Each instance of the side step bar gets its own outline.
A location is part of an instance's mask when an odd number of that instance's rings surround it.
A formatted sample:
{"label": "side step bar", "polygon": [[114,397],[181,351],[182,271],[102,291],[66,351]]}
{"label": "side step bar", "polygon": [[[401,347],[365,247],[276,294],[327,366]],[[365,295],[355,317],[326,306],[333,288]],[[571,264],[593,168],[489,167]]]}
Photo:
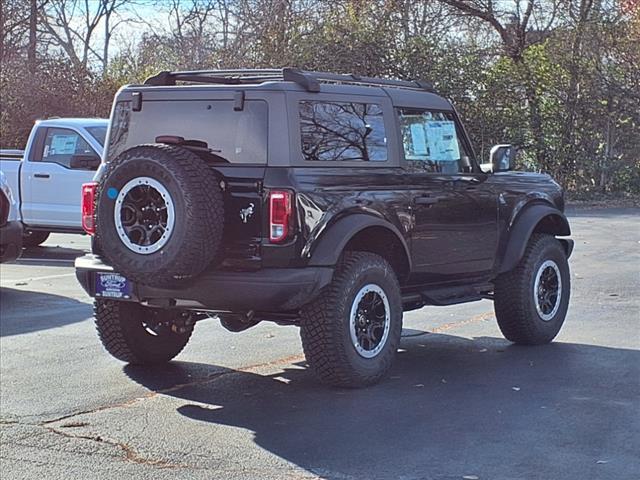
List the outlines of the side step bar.
{"label": "side step bar", "polygon": [[441,288],[427,289],[418,292],[414,292],[403,294],[403,307],[405,311],[417,309],[427,305],[440,306],[444,306],[477,301],[484,299],[493,299],[493,284],[482,284],[478,285],[454,286]]}

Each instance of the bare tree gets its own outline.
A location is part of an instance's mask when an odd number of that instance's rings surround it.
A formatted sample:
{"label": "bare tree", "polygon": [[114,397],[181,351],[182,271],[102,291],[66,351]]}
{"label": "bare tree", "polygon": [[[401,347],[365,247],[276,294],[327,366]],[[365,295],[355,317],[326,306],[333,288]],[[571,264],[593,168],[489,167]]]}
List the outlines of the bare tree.
{"label": "bare tree", "polygon": [[38,11],[37,0],[30,0],[30,8],[29,31],[28,58],[29,70],[32,75],[36,72],[36,49],[37,27],[37,13]]}
{"label": "bare tree", "polygon": [[442,2],[453,7],[462,15],[476,18],[486,23],[499,35],[506,55],[515,61],[520,62],[525,49],[531,44],[544,40],[546,32],[550,29],[554,22],[560,0],[514,0],[510,1],[492,0],[439,0]]}
{"label": "bare tree", "polygon": [[[538,165],[547,171],[551,168],[550,160],[544,143],[543,124],[540,101],[535,89],[535,85],[530,81],[531,77],[528,67],[524,61],[524,53],[527,47],[533,43],[542,41],[555,20],[559,0],[514,0],[510,2],[495,0],[439,0],[454,8],[464,16],[472,17],[480,20],[489,26],[499,35],[505,54],[510,58],[525,80],[524,87],[529,109],[529,122],[532,133],[535,153]],[[532,31],[531,26],[533,22],[538,27]]]}
{"label": "bare tree", "polygon": [[28,35],[30,20],[30,4],[31,0],[4,0],[0,2],[0,61],[4,65],[7,59],[14,57],[20,53],[24,47],[25,43],[25,35]]}
{"label": "bare tree", "polygon": [[571,152],[574,141],[573,137],[580,92],[580,79],[581,73],[580,62],[583,52],[584,42],[591,16],[595,9],[594,0],[566,0],[568,16],[570,18],[572,35],[570,56],[567,65],[569,76],[569,83],[566,96],[565,109],[566,116],[562,130],[562,145],[563,149],[561,157],[562,172],[565,177],[574,173],[577,164],[574,156]]}
{"label": "bare tree", "polygon": [[[237,33],[237,5],[240,0],[156,0],[155,6],[158,12],[166,13],[167,23],[159,22],[154,18],[148,19],[139,14],[137,20],[147,26],[143,40],[143,53],[153,58],[155,52],[150,52],[148,48],[151,41],[168,54],[166,61],[174,63],[176,67],[184,66],[189,68],[214,66],[217,62],[214,57],[218,56],[228,49],[232,49]],[[234,55],[240,54],[236,48]]]}
{"label": "bare tree", "polygon": [[113,17],[116,16],[119,10],[126,6],[131,7],[133,2],[125,0],[101,0],[103,8],[104,24],[104,30],[103,51],[101,60],[103,72],[106,72],[109,64],[109,49],[112,37],[114,32],[121,24],[131,22],[132,18],[120,18],[113,22]]}
{"label": "bare tree", "polygon": [[[107,69],[109,58],[109,46],[114,30],[128,19],[123,19],[113,22],[113,18],[119,10],[132,2],[125,0],[50,0],[41,11],[40,24],[44,34],[48,36],[53,45],[62,49],[75,66],[87,69],[91,60],[96,60],[101,63],[103,71]],[[100,24],[104,24],[104,32],[102,49],[96,47]]]}

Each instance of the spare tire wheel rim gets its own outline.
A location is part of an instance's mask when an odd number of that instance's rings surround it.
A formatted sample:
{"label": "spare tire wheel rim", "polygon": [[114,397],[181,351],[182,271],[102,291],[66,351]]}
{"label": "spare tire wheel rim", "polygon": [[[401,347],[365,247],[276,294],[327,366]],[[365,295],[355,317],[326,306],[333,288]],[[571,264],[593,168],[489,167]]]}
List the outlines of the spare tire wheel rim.
{"label": "spare tire wheel rim", "polygon": [[378,355],[387,343],[390,327],[390,308],[387,296],[382,288],[374,284],[367,284],[360,289],[353,300],[350,315],[350,335],[354,348],[361,357],[369,359]]}
{"label": "spare tire wheel rim", "polygon": [[539,316],[543,321],[547,322],[553,319],[560,307],[562,295],[562,279],[558,265],[552,260],[547,260],[542,263],[538,269],[535,277],[533,294],[536,310]]}
{"label": "spare tire wheel rim", "polygon": [[125,184],[118,194],[115,201],[114,218],[117,233],[122,242],[133,252],[145,255],[157,252],[166,245],[173,231],[175,222],[175,209],[173,200],[165,186],[155,179],[148,177],[136,177]]}

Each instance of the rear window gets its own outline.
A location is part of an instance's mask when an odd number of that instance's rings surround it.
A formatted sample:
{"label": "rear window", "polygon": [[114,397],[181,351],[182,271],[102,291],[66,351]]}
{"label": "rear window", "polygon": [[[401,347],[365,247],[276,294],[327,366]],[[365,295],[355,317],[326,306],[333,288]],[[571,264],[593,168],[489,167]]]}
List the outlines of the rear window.
{"label": "rear window", "polygon": [[107,132],[107,126],[99,126],[97,127],[85,127],[86,129],[91,135],[93,137],[97,140],[100,145],[104,147],[106,134]]}
{"label": "rear window", "polygon": [[299,105],[301,128],[302,150],[305,160],[334,162],[349,161],[365,161],[382,162],[387,160],[387,148],[382,109],[377,103],[353,103],[310,101],[301,101]]}
{"label": "rear window", "polygon": [[268,107],[266,102],[261,100],[245,100],[243,110],[239,111],[234,110],[234,100],[217,100],[205,101],[196,101],[145,101],[141,112],[131,112],[129,102],[124,102],[113,114],[109,158],[117,156],[123,149],[145,143],[154,143],[156,138],[162,136],[182,137],[186,141],[204,142],[204,150],[197,153],[211,161],[236,164],[267,164],[268,128]]}

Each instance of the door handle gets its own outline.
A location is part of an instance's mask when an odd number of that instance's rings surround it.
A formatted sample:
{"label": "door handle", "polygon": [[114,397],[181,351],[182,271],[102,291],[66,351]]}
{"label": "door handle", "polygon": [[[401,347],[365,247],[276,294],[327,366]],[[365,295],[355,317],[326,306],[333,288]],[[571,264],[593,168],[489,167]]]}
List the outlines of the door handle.
{"label": "door handle", "polygon": [[441,199],[439,197],[421,196],[414,198],[414,200],[415,204],[422,205],[430,205],[438,203]]}
{"label": "door handle", "polygon": [[50,174],[39,173],[35,173],[34,176],[34,178],[50,178]]}
{"label": "door handle", "polygon": [[464,178],[458,178],[451,180],[451,185],[454,187],[463,186],[467,188],[472,188],[477,185],[481,184],[483,182],[479,178],[473,177],[466,177]]}

